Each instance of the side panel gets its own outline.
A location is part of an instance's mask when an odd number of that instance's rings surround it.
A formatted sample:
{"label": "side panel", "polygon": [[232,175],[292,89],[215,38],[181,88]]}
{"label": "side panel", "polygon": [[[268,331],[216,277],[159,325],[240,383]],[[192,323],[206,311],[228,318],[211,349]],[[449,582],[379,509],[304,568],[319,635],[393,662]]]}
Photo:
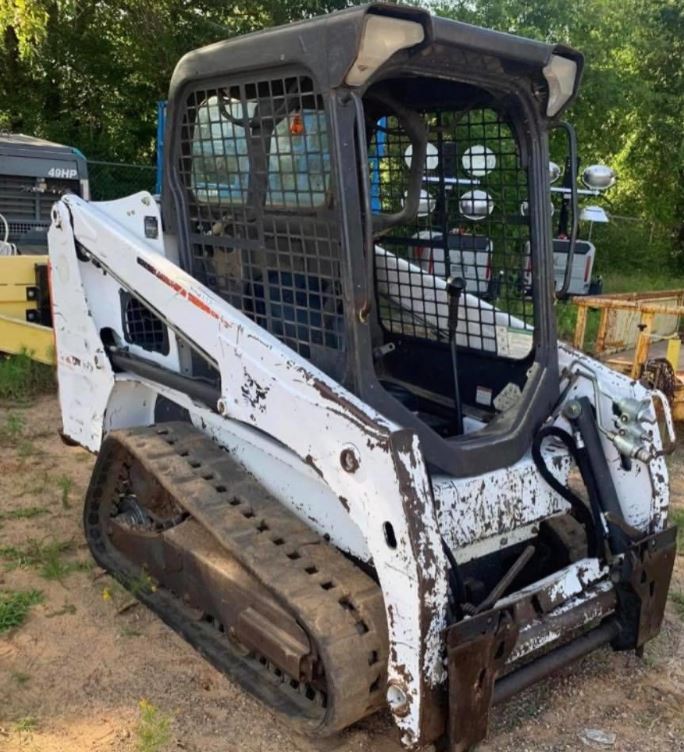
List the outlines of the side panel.
{"label": "side panel", "polygon": [[[587,396],[597,407],[597,420],[604,429],[601,437],[603,449],[617,492],[625,519],[630,525],[643,531],[660,530],[664,527],[669,501],[668,472],[651,392],[640,384],[567,346],[561,345],[559,349],[559,358],[564,387],[569,387],[564,402],[580,396]],[[644,414],[646,439],[658,454],[647,463],[635,458],[625,467],[614,442],[605,434],[609,431],[618,432],[621,427],[617,418],[613,413],[613,403],[624,400],[643,401],[647,408]],[[556,423],[569,431],[570,425],[561,415]]]}

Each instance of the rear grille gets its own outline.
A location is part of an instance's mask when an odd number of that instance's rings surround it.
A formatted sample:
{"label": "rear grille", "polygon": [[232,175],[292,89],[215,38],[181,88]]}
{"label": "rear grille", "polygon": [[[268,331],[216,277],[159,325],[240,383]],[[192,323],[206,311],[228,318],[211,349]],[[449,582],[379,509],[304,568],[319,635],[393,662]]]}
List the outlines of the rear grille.
{"label": "rear grille", "polygon": [[70,192],[79,193],[79,185],[78,181],[44,179],[44,188],[42,192],[36,190],[37,178],[26,176],[0,175],[0,212],[12,226],[27,225],[27,229],[33,229],[33,222],[37,222],[41,226],[49,226],[51,209],[54,203],[65,193]]}
{"label": "rear grille", "polygon": [[[41,231],[46,233],[49,226],[49,221],[36,221],[34,222],[9,222],[9,242],[16,243],[22,236],[32,231]],[[0,224],[0,231],[5,230],[1,222]]]}
{"label": "rear grille", "polygon": [[41,216],[37,213],[38,209],[37,194],[29,191],[35,186],[35,179],[30,177],[0,175],[0,214],[4,215],[6,219],[37,219]]}

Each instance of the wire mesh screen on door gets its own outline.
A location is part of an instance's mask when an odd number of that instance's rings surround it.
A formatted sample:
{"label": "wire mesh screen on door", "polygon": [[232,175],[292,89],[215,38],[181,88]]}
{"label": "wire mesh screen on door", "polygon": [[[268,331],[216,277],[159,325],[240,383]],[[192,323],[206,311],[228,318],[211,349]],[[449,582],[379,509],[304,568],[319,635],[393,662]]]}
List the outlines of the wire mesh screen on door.
{"label": "wire mesh screen on door", "polygon": [[[448,340],[448,299],[445,280],[460,277],[463,287],[458,312],[456,342],[461,347],[519,360],[531,352],[534,317],[530,280],[528,185],[526,170],[522,167],[514,134],[505,121],[492,109],[481,108],[457,112],[435,111],[423,114],[428,142],[417,217],[410,223],[394,228],[377,240],[375,254],[376,290],[382,327],[393,334],[443,341]],[[379,119],[369,149],[373,213],[399,212],[407,199],[409,169],[414,148],[398,117],[390,116]]]}
{"label": "wire mesh screen on door", "polygon": [[192,273],[229,302],[305,357],[334,375],[342,366],[344,343],[340,251],[337,210],[333,198],[327,116],[322,98],[310,76],[297,75],[248,81],[190,92],[183,117],[179,171],[185,190],[189,215]]}

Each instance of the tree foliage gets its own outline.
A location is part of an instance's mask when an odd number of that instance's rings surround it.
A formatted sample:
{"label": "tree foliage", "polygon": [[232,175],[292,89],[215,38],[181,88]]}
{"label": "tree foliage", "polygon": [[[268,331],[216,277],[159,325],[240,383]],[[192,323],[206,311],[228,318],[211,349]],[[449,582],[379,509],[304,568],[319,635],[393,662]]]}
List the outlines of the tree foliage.
{"label": "tree foliage", "polygon": [[585,69],[580,96],[567,117],[576,125],[580,147],[585,163],[602,161],[614,167],[618,174],[618,186],[607,195],[614,214],[639,219],[632,223],[614,223],[602,230],[601,261],[639,268],[665,262],[678,271],[684,269],[684,41],[684,0],[546,0],[537,4],[517,0],[453,0],[435,9],[440,14],[549,42],[563,41],[579,49],[585,55]]}
{"label": "tree foliage", "polygon": [[[355,0],[251,0],[246,4],[225,0],[7,0],[0,0],[0,127],[34,134],[77,146],[91,158],[131,161],[151,161],[154,153],[155,101],[164,98],[175,63],[186,51],[217,40],[336,9]],[[602,249],[603,258],[646,263],[657,251],[661,260],[684,269],[684,9],[684,0],[545,0],[533,4],[525,0],[446,0],[441,4],[428,3],[435,12],[472,23],[548,41],[564,41],[583,51],[587,62],[581,94],[570,115],[577,128],[584,161],[605,161],[617,169],[620,183],[610,194],[614,214],[640,218],[641,225],[610,226],[610,237],[619,240],[620,249]],[[638,227],[656,227],[655,246],[638,249],[637,232]]]}
{"label": "tree foliage", "polygon": [[245,4],[221,0],[119,0],[0,0],[0,99],[4,104],[0,117],[0,127],[41,136],[78,147],[90,158],[130,161],[152,160],[154,152],[156,101],[165,98],[175,64],[185,52],[212,42],[305,16],[330,11],[345,3],[321,0],[259,0]]}

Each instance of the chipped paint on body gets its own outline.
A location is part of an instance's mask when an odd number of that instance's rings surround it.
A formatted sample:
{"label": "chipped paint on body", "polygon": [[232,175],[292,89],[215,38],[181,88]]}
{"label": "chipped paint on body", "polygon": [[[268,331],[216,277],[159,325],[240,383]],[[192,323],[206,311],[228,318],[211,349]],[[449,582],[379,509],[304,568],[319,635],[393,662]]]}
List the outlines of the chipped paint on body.
{"label": "chipped paint on body", "polygon": [[[479,476],[456,479],[436,472],[430,478],[417,435],[392,423],[164,257],[163,241],[146,241],[140,214],[159,214],[148,194],[138,194],[120,201],[93,205],[69,195],[57,203],[49,236],[61,405],[66,435],[95,451],[109,429],[154,423],[156,397],[162,396],[186,410],[194,424],[235,456],[280,501],[341,549],[374,567],[384,596],[390,644],[388,681],[406,695],[406,705],[394,717],[408,746],[421,743],[431,704],[445,682],[443,633],[446,624],[447,584],[443,539],[462,563],[535,537],[543,520],[567,512],[568,503],[544,483],[528,452],[515,464]],[[131,289],[165,321],[171,332],[179,332],[220,371],[221,383],[219,406],[199,404],[184,393],[131,374],[113,374],[99,334],[105,327],[123,342],[119,288]],[[643,530],[653,521],[662,526],[668,502],[667,471],[662,456],[647,464],[634,460],[632,472],[624,470],[615,446],[606,438],[603,444],[626,520]],[[497,602],[497,607],[536,594],[553,614],[580,601],[588,588],[607,582],[607,572],[596,559],[583,559]],[[607,393],[643,400],[648,394],[641,386],[563,346],[559,353],[561,369],[582,368],[598,375]],[[550,469],[564,485],[573,466],[567,451],[549,441],[541,448]],[[165,355],[130,346],[130,351],[174,372],[181,372],[181,356],[176,338],[169,335],[170,351]],[[581,376],[567,385],[566,400],[585,395],[594,398],[592,383]],[[558,635],[552,628],[532,641],[540,648]],[[85,246],[86,260],[78,259],[75,237]],[[598,405],[607,414],[611,404]],[[559,416],[556,425],[569,427]],[[142,202],[145,212],[134,213]]]}

